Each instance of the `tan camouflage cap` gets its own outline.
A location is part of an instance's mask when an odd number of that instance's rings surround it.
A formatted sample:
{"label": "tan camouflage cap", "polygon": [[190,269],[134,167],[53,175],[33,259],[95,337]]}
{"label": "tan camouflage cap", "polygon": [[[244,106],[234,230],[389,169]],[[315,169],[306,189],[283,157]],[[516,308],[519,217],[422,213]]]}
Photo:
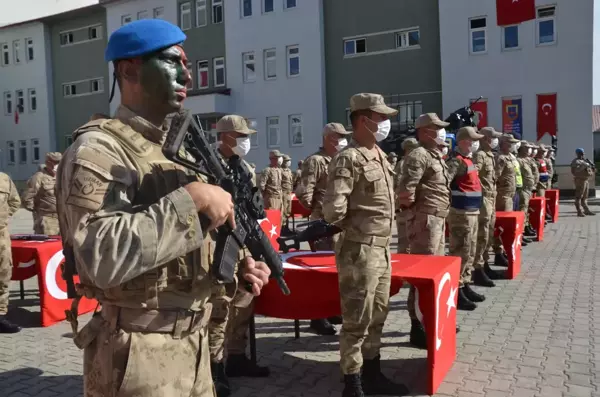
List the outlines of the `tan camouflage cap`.
{"label": "tan camouflage cap", "polygon": [[444,128],[450,125],[450,124],[441,120],[436,113],[428,113],[424,114],[421,114],[417,119],[415,124],[415,128],[418,129],[424,127],[431,126],[429,125],[434,125],[438,127]]}
{"label": "tan camouflage cap", "polygon": [[401,146],[404,151],[411,150],[418,147],[419,145],[417,139],[413,138],[408,138],[403,141]]}
{"label": "tan camouflage cap", "polygon": [[502,132],[497,131],[492,127],[488,126],[483,128],[479,130],[479,133],[483,135],[488,138],[499,138],[502,136]]}
{"label": "tan camouflage cap", "polygon": [[351,131],[347,131],[342,124],[338,123],[329,123],[327,124],[326,124],[323,130],[322,135],[324,136],[335,133],[337,134],[344,135],[348,135],[353,133]]}
{"label": "tan camouflage cap", "polygon": [[216,125],[216,129],[217,133],[224,132],[237,132],[242,134],[249,135],[256,133],[256,130],[250,129],[247,121],[244,117],[237,115],[226,115],[219,120]]}
{"label": "tan camouflage cap", "polygon": [[459,129],[456,135],[456,141],[467,140],[465,139],[477,141],[485,137],[484,136],[484,135],[479,134],[475,128],[474,127],[466,126],[468,127],[463,127]]}
{"label": "tan camouflage cap", "polygon": [[291,161],[291,157],[289,155],[285,154],[283,154],[283,156],[282,156],[284,161]]}
{"label": "tan camouflage cap", "polygon": [[544,152],[548,152],[550,148],[546,145],[542,143],[539,145],[539,149],[543,151]]}
{"label": "tan camouflage cap", "polygon": [[502,141],[511,143],[515,143],[520,142],[519,140],[515,139],[513,135],[507,133],[503,133],[501,137],[499,138],[501,142]]}
{"label": "tan camouflage cap", "polygon": [[398,110],[389,107],[385,104],[383,96],[379,94],[367,93],[360,93],[352,96],[350,100],[350,104],[351,112],[362,110],[370,110],[374,112],[388,116],[393,116],[397,114]]}
{"label": "tan camouflage cap", "polygon": [[270,158],[275,157],[281,157],[284,155],[278,150],[272,150],[269,154],[269,156]]}
{"label": "tan camouflage cap", "polygon": [[46,161],[54,162],[57,163],[61,161],[62,155],[60,152],[48,152],[46,155]]}

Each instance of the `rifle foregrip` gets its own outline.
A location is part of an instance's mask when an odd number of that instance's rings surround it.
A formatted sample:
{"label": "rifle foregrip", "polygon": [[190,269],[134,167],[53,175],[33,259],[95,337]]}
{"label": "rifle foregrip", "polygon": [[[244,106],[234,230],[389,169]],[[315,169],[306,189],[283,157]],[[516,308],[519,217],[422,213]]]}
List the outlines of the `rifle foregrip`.
{"label": "rifle foregrip", "polygon": [[274,249],[266,234],[260,229],[259,249],[261,250],[260,255],[255,255],[255,252],[251,251],[257,247],[249,247],[254,258],[255,257],[262,257],[271,271],[271,277],[275,278],[280,288],[284,295],[289,295],[290,291],[283,277],[283,264],[279,255]]}

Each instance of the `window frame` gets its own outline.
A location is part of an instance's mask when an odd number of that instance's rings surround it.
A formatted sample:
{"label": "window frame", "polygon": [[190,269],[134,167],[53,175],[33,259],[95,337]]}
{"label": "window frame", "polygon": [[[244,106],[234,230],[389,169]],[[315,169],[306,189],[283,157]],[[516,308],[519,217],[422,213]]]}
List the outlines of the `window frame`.
{"label": "window frame", "polygon": [[[242,65],[243,69],[242,71],[243,83],[252,83],[256,82],[257,78],[256,62],[255,51],[246,52],[242,53]],[[252,65],[250,64],[254,65],[254,78],[250,79],[248,74],[247,65]],[[253,59],[249,59],[250,56]]]}
{"label": "window frame", "polygon": [[[250,139],[251,149],[254,148],[258,148],[259,146],[258,133],[255,133],[250,135]],[[256,127],[257,120],[252,118],[247,118],[247,123],[250,129],[257,130],[257,125]]]}
{"label": "window frame", "polygon": [[269,0],[272,4],[272,10],[270,11],[266,11],[266,4],[267,0],[261,0],[262,6],[262,13],[265,14],[269,14],[274,13],[275,9],[275,0]]}
{"label": "window frame", "polygon": [[[557,8],[556,4],[552,5],[545,5],[536,7],[536,27],[535,31],[536,37],[536,46],[551,46],[557,44],[557,21],[556,16],[557,12]],[[553,42],[540,42],[540,24],[548,21],[552,21],[553,29]],[[553,13],[551,16],[539,17],[539,12],[545,9],[553,9]]]}
{"label": "window frame", "polygon": [[[27,140],[19,140],[18,143],[19,164],[25,164],[27,163],[28,153],[28,149]],[[22,152],[20,151],[25,148],[25,156],[21,156]]]}
{"label": "window frame", "polygon": [[[277,53],[276,48],[268,48],[270,49],[266,49],[263,51],[264,75],[264,79],[268,81],[277,79]],[[269,71],[268,65],[269,61],[273,61],[274,63],[274,70],[275,74],[272,77],[268,75],[268,69]],[[268,53],[273,51],[274,55],[271,57],[269,57]]]}
{"label": "window frame", "polygon": [[[280,146],[281,140],[281,136],[280,117],[278,116],[271,116],[266,118],[267,143],[267,147],[270,148],[279,148]],[[277,130],[277,142],[272,144],[271,139],[271,128],[272,124],[270,124],[270,120],[276,120],[277,122],[276,126]],[[275,126],[275,124],[272,125]]]}
{"label": "window frame", "polygon": [[[149,11],[147,10],[142,10],[137,12],[137,20],[146,19],[150,19],[149,16]],[[140,17],[141,14],[143,16],[145,13],[145,17]]]}
{"label": "window frame", "polygon": [[13,102],[12,93],[11,91],[5,91],[3,94],[3,100],[4,114],[8,116],[8,115],[12,115],[14,112],[14,106],[15,102]]}
{"label": "window frame", "polygon": [[[124,25],[133,21],[132,15],[130,14],[125,14],[121,16],[121,26],[125,26]],[[130,19],[127,21],[125,20]]]}
{"label": "window frame", "polygon": [[[32,88],[28,88],[28,108],[29,113],[33,113],[37,111],[37,93],[36,89]],[[35,101],[35,105],[34,107],[32,100],[34,99]]]}
{"label": "window frame", "polygon": [[[468,25],[469,31],[469,55],[483,55],[487,54],[488,50],[487,23],[487,16],[479,16],[477,17],[473,17],[468,19],[469,27]],[[473,46],[473,33],[477,32],[484,32],[484,41],[485,49],[482,51],[474,51]],[[472,28],[471,25],[472,21],[480,19],[484,19],[486,24],[485,23],[485,27],[479,28]]]}
{"label": "window frame", "polygon": [[[213,79],[214,87],[225,87],[226,85],[226,78],[225,57],[217,57],[213,58]],[[223,71],[223,83],[218,85],[217,80],[217,71],[219,70],[222,69]],[[219,67],[217,67],[217,63],[218,61],[222,61],[222,65],[219,65]]]}
{"label": "window frame", "polygon": [[164,15],[164,7],[157,7],[153,8],[153,18],[156,19],[162,19],[162,18]]}
{"label": "window frame", "polygon": [[[366,54],[368,52],[367,47],[367,42],[366,37],[360,37],[356,38],[344,40],[343,41],[343,51],[344,57],[350,57],[357,56],[362,54]],[[346,52],[346,44],[349,43],[353,43],[354,51],[355,52],[351,53]],[[357,52],[358,45],[358,41],[364,41],[364,51],[362,52]]]}
{"label": "window frame", "polygon": [[[252,4],[252,0],[240,0],[240,15],[241,19],[251,18],[253,14]],[[250,11],[249,15],[245,15],[245,9],[244,5],[245,5],[247,1],[250,7],[249,11]]]}
{"label": "window frame", "polygon": [[[33,138],[32,140],[31,138],[32,158],[32,163],[36,164],[40,162],[41,155],[40,150],[39,138]],[[36,156],[36,148],[37,150],[37,159]]]}
{"label": "window frame", "polygon": [[[303,119],[302,114],[293,114],[288,116],[288,133],[289,137],[290,147],[300,147],[304,146],[304,138]],[[293,128],[299,126],[302,139],[302,143],[294,143]],[[297,118],[301,121],[298,122],[292,122],[293,118]]]}
{"label": "window frame", "polygon": [[13,56],[14,64],[16,65],[21,64],[20,49],[20,39],[16,39],[18,40],[13,40],[12,47],[13,52]]}
{"label": "window frame", "polygon": [[[412,28],[396,32],[395,39],[396,37],[396,49],[401,51],[408,50],[413,50],[421,48],[420,41],[420,27],[415,27],[417,28]],[[410,34],[415,32],[418,34],[418,44],[414,45],[410,45]],[[405,38],[406,46],[402,46],[402,38],[406,37]]]}
{"label": "window frame", "polygon": [[[93,25],[95,26],[90,26],[88,29],[88,41],[98,40],[103,38],[103,32],[102,25]],[[96,32],[96,37],[92,38],[91,35],[91,33],[94,29]]]}
{"label": "window frame", "polygon": [[[35,56],[35,52],[33,39],[31,38],[25,38],[26,56],[26,62],[29,62],[34,60]],[[30,55],[30,51],[31,53],[31,58]]]}
{"label": "window frame", "polygon": [[[213,24],[218,24],[223,23],[224,19],[224,13],[223,0],[212,0],[211,7],[211,20]],[[220,7],[220,14],[221,18],[220,21],[216,21],[216,14],[217,16],[216,10],[219,9]]]}
{"label": "window frame", "polygon": [[[4,43],[0,43],[0,55],[1,57],[0,62],[1,66],[5,67],[10,65],[10,50],[9,43],[7,42],[2,42]],[[6,58],[6,63],[5,61]]]}
{"label": "window frame", "polygon": [[[204,27],[208,25],[207,0],[196,0],[195,3],[195,25],[197,28],[200,27]],[[199,24],[199,19],[198,17],[200,12],[204,12],[204,24]]]}
{"label": "window frame", "polygon": [[[192,25],[191,6],[191,1],[185,1],[187,2],[183,2],[179,3],[179,16],[178,20],[180,29],[184,31],[191,29]],[[183,19],[186,14],[189,22],[189,26],[185,27],[183,25]],[[187,10],[183,10],[186,5],[188,8]]]}
{"label": "window frame", "polygon": [[[300,54],[299,45],[291,45],[286,47],[286,59],[287,77],[290,78],[295,78],[299,76],[300,76],[301,72],[300,61]],[[292,58],[298,58],[298,73],[293,75],[291,74],[291,70],[290,63]],[[289,53],[294,49],[298,50],[297,54],[293,54]]]}
{"label": "window frame", "polygon": [[[8,153],[7,163],[8,165],[12,165],[16,164],[16,146],[14,141],[7,141],[7,155]],[[12,156],[12,161],[11,159]]]}
{"label": "window frame", "polygon": [[[210,64],[208,60],[199,60],[196,64],[196,69],[198,84],[198,89],[200,90],[204,90],[209,88],[210,86],[210,71],[209,64]],[[201,74],[201,73],[205,68],[207,78],[206,79],[206,86],[202,86],[200,85],[202,81]],[[201,67],[202,62],[206,64],[206,66],[201,68]]]}
{"label": "window frame", "polygon": [[[104,81],[102,77],[100,78],[98,78],[90,79],[90,94],[103,93],[104,91]],[[98,90],[94,90],[94,83],[97,83],[98,85]]]}
{"label": "window frame", "polygon": [[[511,25],[503,26],[502,28],[501,41],[501,45],[502,51],[511,51],[520,50],[521,48],[521,44],[519,34],[519,24],[514,24],[516,25]],[[517,30],[517,46],[513,47],[506,47],[506,29],[509,28],[516,28]]]}
{"label": "window frame", "polygon": [[[19,114],[23,114],[25,111],[25,96],[24,91],[21,89],[15,91],[15,102],[14,106],[15,106],[14,110],[18,110]],[[21,102],[23,103],[21,105],[20,101]]]}
{"label": "window frame", "polygon": [[290,0],[292,1],[294,1],[294,5],[290,7],[288,2],[289,0],[283,0],[283,5],[284,11],[290,9],[292,9],[297,8],[298,4],[298,2],[297,0]]}

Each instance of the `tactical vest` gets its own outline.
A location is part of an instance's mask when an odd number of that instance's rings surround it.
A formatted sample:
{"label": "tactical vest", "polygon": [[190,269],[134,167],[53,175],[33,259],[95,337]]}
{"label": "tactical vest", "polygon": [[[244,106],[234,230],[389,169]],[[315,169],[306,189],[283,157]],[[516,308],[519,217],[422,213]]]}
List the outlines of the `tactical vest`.
{"label": "tactical vest", "polygon": [[56,178],[46,174],[41,177],[41,181],[40,186],[38,192],[34,198],[34,207],[36,211],[39,215],[52,215],[56,216],[57,211],[56,204],[55,188],[56,182]]}
{"label": "tactical vest", "polygon": [[[193,309],[198,309],[209,299],[212,283],[209,276],[208,264],[212,262],[212,239],[206,236],[202,250],[193,251],[182,257],[177,258],[116,287],[103,290],[92,287],[94,297],[101,301],[107,301],[118,306],[127,307],[157,309],[166,306]],[[111,136],[118,142],[127,155],[128,159],[135,167],[138,176],[137,185],[132,202],[134,208],[142,209],[154,204],[166,195],[194,180],[198,180],[197,176],[187,172],[185,168],[172,162],[164,157],[160,145],[148,140],[129,126],[116,119],[94,120],[79,129],[76,134],[81,130],[90,131],[99,131]],[[84,279],[84,274],[79,271],[81,283],[88,286],[84,290],[89,299],[91,281]]]}
{"label": "tactical vest", "polygon": [[545,160],[543,159],[539,159],[538,162],[539,180],[541,182],[547,182],[549,178],[549,175],[547,165]]}
{"label": "tactical vest", "polygon": [[522,188],[523,186],[523,180],[521,172],[520,164],[519,163],[516,159],[512,159],[513,166],[515,170],[516,187],[518,188]]}
{"label": "tactical vest", "polygon": [[454,178],[450,185],[451,191],[451,207],[454,208],[464,210],[471,210],[480,209],[482,204],[482,188],[477,169],[473,163],[472,159],[457,153],[456,158],[463,162],[467,167],[467,172],[463,175]]}

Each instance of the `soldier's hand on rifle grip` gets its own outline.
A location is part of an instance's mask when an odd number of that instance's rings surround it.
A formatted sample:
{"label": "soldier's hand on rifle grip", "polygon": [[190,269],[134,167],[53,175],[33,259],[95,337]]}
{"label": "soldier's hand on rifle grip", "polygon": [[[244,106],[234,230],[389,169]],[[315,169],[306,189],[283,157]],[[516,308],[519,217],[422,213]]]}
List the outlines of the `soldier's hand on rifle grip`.
{"label": "soldier's hand on rifle grip", "polygon": [[[240,283],[240,289],[250,292],[255,296],[259,296],[262,289],[268,282],[271,272],[268,266],[264,262],[256,261],[251,257],[246,257],[244,260],[244,265],[241,270],[241,273],[244,281]],[[249,288],[243,288],[246,283]]]}
{"label": "soldier's hand on rifle grip", "polygon": [[232,228],[236,228],[235,221],[234,206],[231,195],[220,187],[196,181],[183,186],[190,195],[196,207],[197,211],[207,216],[212,221],[207,231],[211,231],[228,222]]}

